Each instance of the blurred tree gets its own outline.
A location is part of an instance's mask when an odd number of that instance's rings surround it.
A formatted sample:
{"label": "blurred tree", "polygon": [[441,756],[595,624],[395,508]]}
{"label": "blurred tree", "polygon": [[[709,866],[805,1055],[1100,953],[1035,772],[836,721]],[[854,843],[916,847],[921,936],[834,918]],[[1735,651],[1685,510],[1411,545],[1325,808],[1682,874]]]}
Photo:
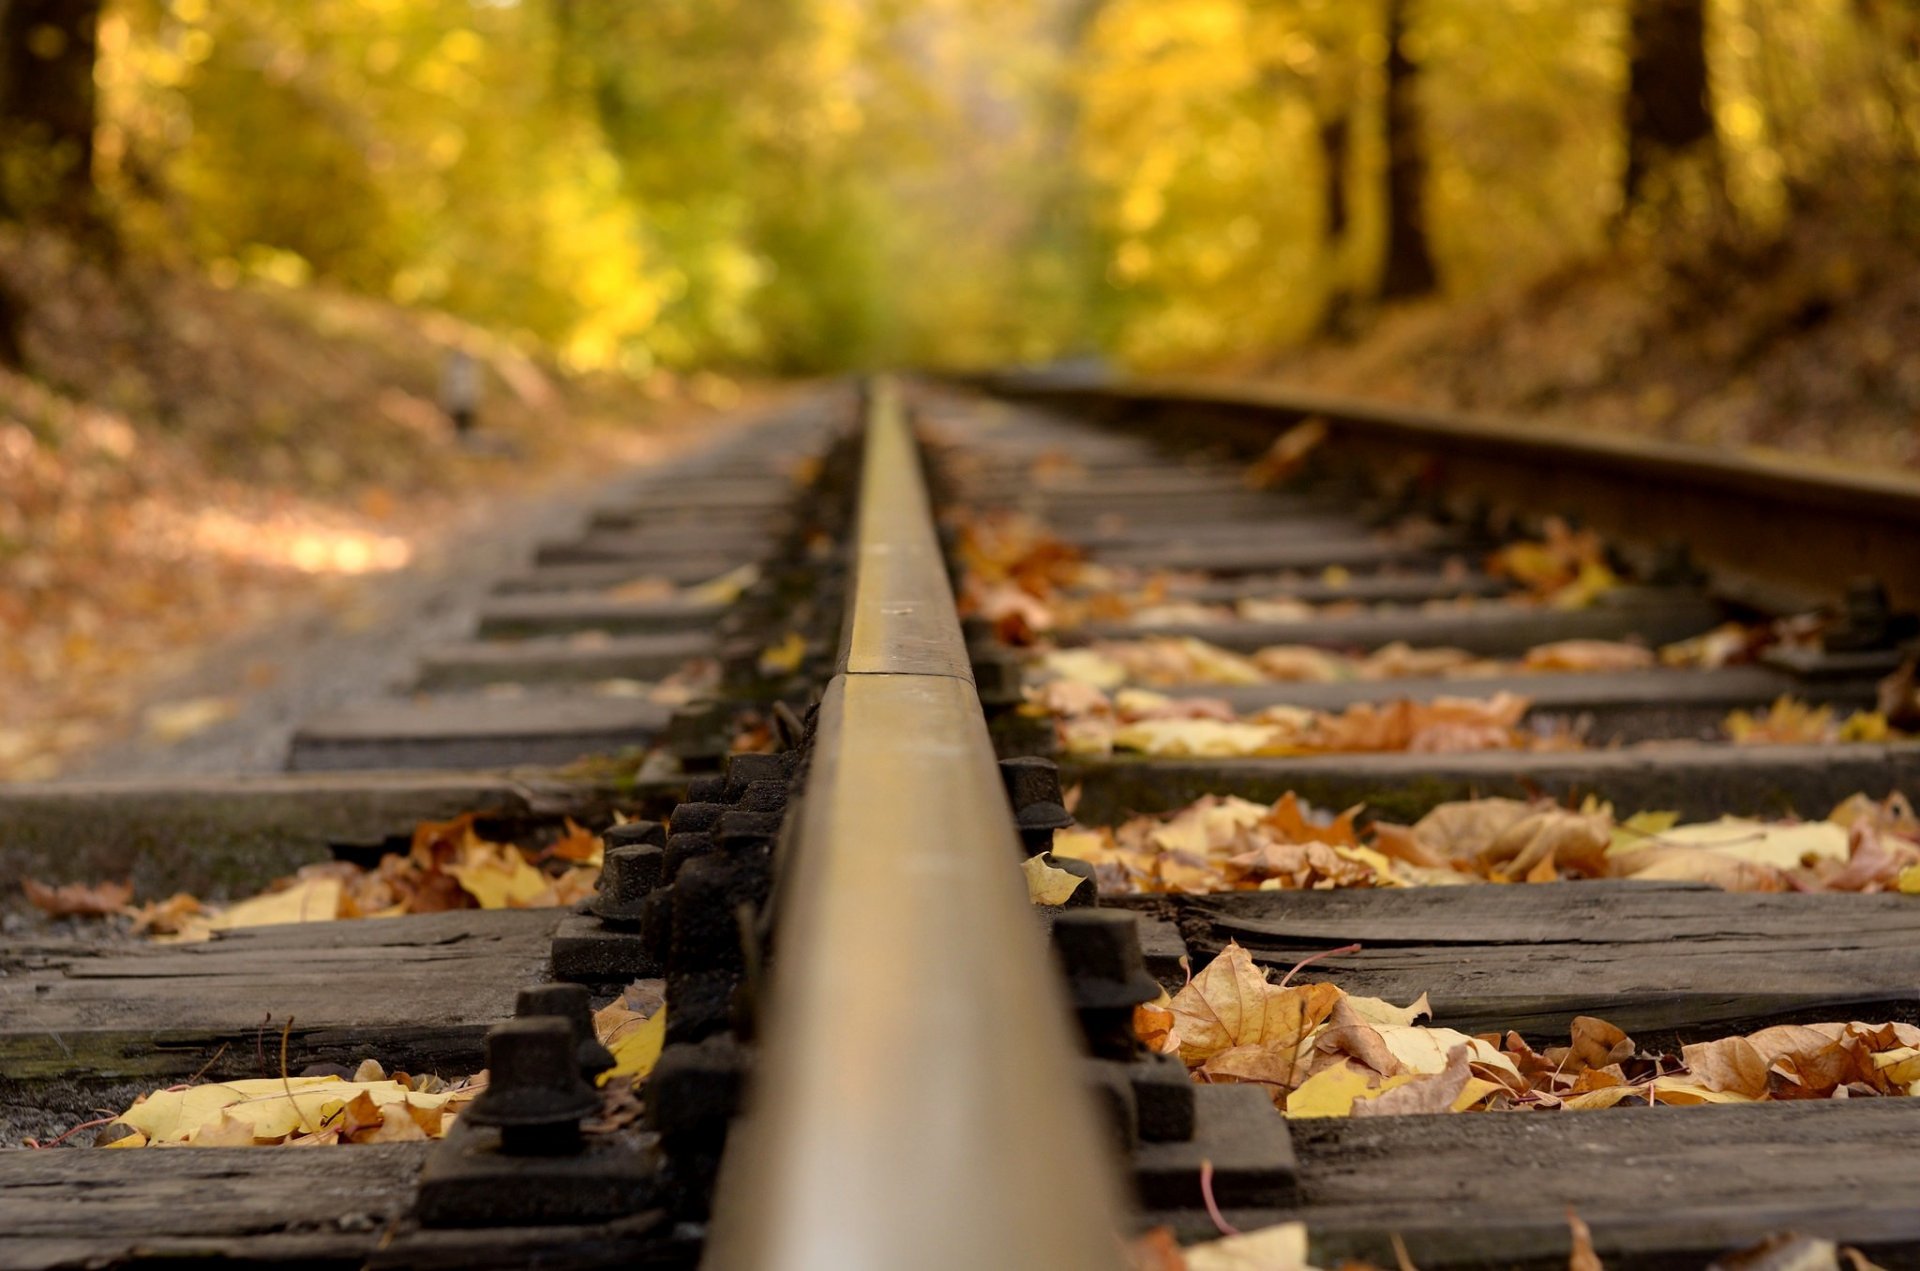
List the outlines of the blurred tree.
{"label": "blurred tree", "polygon": [[91,218],[94,188],[92,175],[96,105],[94,71],[101,0],[0,0],[0,215]]}
{"label": "blurred tree", "polygon": [[1385,259],[1377,292],[1382,300],[1403,300],[1425,295],[1437,290],[1438,277],[1428,240],[1426,217],[1427,160],[1419,87],[1419,62],[1410,54],[1407,24],[1409,0],[1385,0],[1386,77],[1385,82],[1386,189],[1385,200],[1387,223]]}
{"label": "blurred tree", "polygon": [[1628,39],[1628,86],[1624,104],[1624,127],[1627,140],[1622,207],[1630,210],[1646,196],[1649,175],[1684,160],[1702,157],[1714,187],[1718,186],[1714,120],[1709,108],[1705,0],[1631,0]]}

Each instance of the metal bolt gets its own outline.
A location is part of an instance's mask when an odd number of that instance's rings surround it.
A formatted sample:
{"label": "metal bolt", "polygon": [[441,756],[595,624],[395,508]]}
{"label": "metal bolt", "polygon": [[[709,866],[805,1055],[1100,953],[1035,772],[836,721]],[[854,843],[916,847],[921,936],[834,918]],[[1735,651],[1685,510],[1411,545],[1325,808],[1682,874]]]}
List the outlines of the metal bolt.
{"label": "metal bolt", "polygon": [[676,879],[680,870],[688,860],[719,850],[715,836],[709,833],[676,833],[669,839],[664,860],[663,881],[670,886]]}
{"label": "metal bolt", "polygon": [[722,848],[727,848],[738,840],[770,841],[778,836],[783,820],[782,815],[774,812],[730,811],[719,820],[717,838]]}
{"label": "metal bolt", "polygon": [[613,847],[604,853],[598,893],[591,903],[591,910],[602,919],[617,922],[637,922],[646,896],[662,884],[667,849],[660,845]]}
{"label": "metal bolt", "polygon": [[1825,636],[1824,645],[1829,651],[1854,652],[1891,648],[1896,641],[1897,624],[1886,588],[1879,580],[1871,577],[1859,577],[1850,581],[1846,590],[1839,624]]}
{"label": "metal bolt", "polygon": [[573,1027],[564,1019],[545,1016],[511,1019],[493,1027],[486,1039],[489,1085],[462,1116],[470,1124],[498,1127],[503,1151],[511,1155],[560,1155],[580,1149],[580,1120],[599,1107],[599,1096],[579,1073]]}
{"label": "metal bolt", "polygon": [[1097,1058],[1130,1059],[1138,1052],[1138,1040],[1132,1029],[1132,1008],[1157,997],[1161,988],[1145,968],[1134,915],[1124,911],[1093,908],[1066,909],[1054,917],[1052,935],[1054,947],[1068,979],[1069,995],[1089,1051]]}
{"label": "metal bolt", "polygon": [[677,806],[671,815],[669,827],[672,834],[710,832],[717,827],[721,816],[731,810],[726,803],[696,803],[686,802]]}
{"label": "metal bolt", "polygon": [[686,799],[686,803],[697,803],[720,802],[725,798],[726,778],[716,772],[695,777],[688,783]]}
{"label": "metal bolt", "polygon": [[791,773],[796,756],[792,751],[771,754],[743,753],[731,755],[726,764],[727,790],[735,795],[756,781],[779,781],[784,783]]}
{"label": "metal bolt", "polygon": [[784,812],[789,797],[788,784],[785,779],[753,781],[745,787],[735,805],[738,812],[778,814]]}
{"label": "metal bolt", "polygon": [[585,986],[571,983],[557,983],[524,988],[516,995],[515,1018],[559,1017],[568,1021],[576,1040],[576,1055],[581,1076],[589,1081],[615,1064],[615,1058],[595,1035],[592,1018],[590,990]]}
{"label": "metal bolt", "polygon": [[658,821],[633,821],[611,827],[602,834],[603,845],[608,849],[627,846],[664,846],[666,842],[666,826]]}
{"label": "metal bolt", "polygon": [[1669,586],[1695,585],[1704,580],[1705,575],[1692,553],[1690,546],[1684,540],[1670,539],[1659,544],[1647,579],[1656,585]]}
{"label": "metal bolt", "polygon": [[1001,776],[1014,811],[1016,825],[1027,856],[1050,850],[1054,831],[1073,824],[1073,818],[1065,808],[1057,763],[1034,755],[1000,760]]}

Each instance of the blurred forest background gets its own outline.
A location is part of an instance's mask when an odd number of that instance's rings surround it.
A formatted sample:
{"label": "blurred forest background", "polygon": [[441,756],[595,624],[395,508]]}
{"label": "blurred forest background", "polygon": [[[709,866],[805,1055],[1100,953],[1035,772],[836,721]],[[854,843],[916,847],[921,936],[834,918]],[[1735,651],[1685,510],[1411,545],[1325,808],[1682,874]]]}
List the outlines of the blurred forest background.
{"label": "blurred forest background", "polygon": [[1638,237],[1753,250],[1813,211],[1839,211],[1910,230],[1920,189],[1920,11],[1900,0],[950,0],[7,0],[1,39],[7,206],[91,214],[125,252],[201,269],[216,282],[326,283],[535,338],[574,366],[808,372],[885,363],[956,364],[1105,352],[1143,367],[1245,366],[1314,334],[1353,335],[1380,301],[1479,293],[1539,277]]}
{"label": "blurred forest background", "polygon": [[[739,382],[883,365],[961,366],[1099,358],[1137,371],[1230,373],[1717,442],[1774,444],[1920,467],[1920,9],[1908,0],[864,0],[0,0],[0,633],[15,633],[0,666],[45,691],[115,645],[128,574],[149,558],[162,596],[182,589],[181,560],[245,539],[180,621],[212,623],[261,555],[259,524],[291,516],[325,544],[409,534],[443,493],[501,478],[499,468],[452,450],[434,395],[445,351],[464,348],[486,367],[490,423],[536,455],[557,428],[693,397],[724,406]],[[197,509],[267,498],[251,519],[209,530]],[[51,743],[8,739],[0,720],[0,766]],[[70,564],[89,549],[104,562],[93,580]]]}

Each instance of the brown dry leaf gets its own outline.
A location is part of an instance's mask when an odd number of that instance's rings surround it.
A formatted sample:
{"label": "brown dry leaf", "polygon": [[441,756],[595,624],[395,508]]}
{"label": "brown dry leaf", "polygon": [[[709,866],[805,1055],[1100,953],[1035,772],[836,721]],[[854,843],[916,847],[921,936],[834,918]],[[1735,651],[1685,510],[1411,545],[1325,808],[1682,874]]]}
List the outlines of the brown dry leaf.
{"label": "brown dry leaf", "polygon": [[1571,1022],[1572,1055],[1576,1061],[1589,1068],[1602,1068],[1617,1063],[1633,1054],[1634,1048],[1632,1041],[1624,1032],[1606,1021],[1592,1017],[1578,1016]]}
{"label": "brown dry leaf", "polygon": [[1415,1076],[1412,1080],[1373,1099],[1355,1102],[1352,1115],[1358,1117],[1409,1114],[1434,1114],[1452,1111],[1456,1102],[1466,1090],[1473,1075],[1470,1064],[1470,1048],[1465,1045],[1456,1045],[1448,1051],[1445,1066],[1439,1073]]}
{"label": "brown dry leaf", "polygon": [[122,912],[131,900],[132,890],[130,883],[106,882],[90,885],[75,882],[51,888],[30,878],[22,879],[22,888],[28,900],[37,908],[56,917],[79,916],[103,917]]}
{"label": "brown dry leaf", "polygon": [[1269,984],[1264,973],[1238,943],[1232,943],[1173,997],[1170,1008],[1181,1039],[1180,1056],[1191,1068],[1237,1046],[1264,1046],[1285,1049],[1289,1063],[1307,1025],[1300,990],[1279,989]]}
{"label": "brown dry leaf", "polygon": [[1541,601],[1560,608],[1580,608],[1591,604],[1598,596],[1619,586],[1620,582],[1607,563],[1603,544],[1593,530],[1572,531],[1560,518],[1548,518],[1543,527],[1543,539],[1511,543],[1490,555],[1485,562],[1488,572],[1519,582]]}
{"label": "brown dry leaf", "polygon": [[1643,646],[1617,641],[1574,639],[1535,646],[1524,655],[1523,664],[1527,670],[1541,672],[1610,673],[1649,668],[1655,665],[1655,655]]}
{"label": "brown dry leaf", "polygon": [[1244,482],[1249,488],[1259,490],[1274,489],[1286,483],[1303,470],[1310,456],[1328,437],[1328,427],[1322,419],[1312,418],[1287,428],[1244,473]]}
{"label": "brown dry leaf", "polygon": [[1693,1078],[1708,1089],[1716,1091],[1729,1091],[1755,1098],[1766,1096],[1769,1083],[1769,1061],[1752,1042],[1743,1037],[1730,1037],[1707,1043],[1683,1046],[1683,1061]]}
{"label": "brown dry leaf", "polygon": [[1244,949],[1231,944],[1172,1001],[1136,1011],[1137,1028],[1157,1053],[1177,1052],[1196,1081],[1246,1081],[1264,1084],[1289,1117],[1459,1113],[1495,1108],[1538,1112],[1597,1110],[1628,1103],[1688,1106],[1848,1096],[1920,1096],[1920,1026],[1853,1022],[1782,1026],[1686,1046],[1681,1056],[1642,1054],[1622,1029],[1594,1017],[1576,1017],[1568,1044],[1537,1053],[1515,1032],[1471,1037],[1444,1027],[1415,1025],[1425,1000],[1403,1010],[1371,999],[1349,997],[1333,985],[1272,986]]}
{"label": "brown dry leaf", "polygon": [[1570,1208],[1567,1215],[1571,1239],[1571,1247],[1567,1271],[1605,1271],[1594,1248],[1590,1227]]}
{"label": "brown dry leaf", "polygon": [[1187,1264],[1180,1246],[1171,1229],[1165,1226],[1157,1226],[1135,1237],[1127,1246],[1127,1265],[1130,1271],[1186,1271]]}

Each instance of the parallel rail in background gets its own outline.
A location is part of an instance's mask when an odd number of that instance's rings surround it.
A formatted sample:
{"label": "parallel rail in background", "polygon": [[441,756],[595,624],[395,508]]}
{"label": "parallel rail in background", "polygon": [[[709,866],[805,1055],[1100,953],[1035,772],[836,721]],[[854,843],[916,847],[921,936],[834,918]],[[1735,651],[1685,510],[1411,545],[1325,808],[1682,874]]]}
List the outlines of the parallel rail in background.
{"label": "parallel rail in background", "polygon": [[775,902],[780,942],[755,1084],[721,1177],[707,1265],[720,1268],[1088,1268],[1120,1266],[1119,1162],[1082,1079],[1065,998],[1018,878],[1018,839],[975,688],[913,440],[892,384],[881,381],[869,401],[853,591],[842,662],[822,701],[809,774]]}
{"label": "parallel rail in background", "polygon": [[1764,607],[1790,608],[1834,598],[1852,577],[1876,577],[1896,605],[1920,608],[1920,476],[1836,468],[1810,456],[1722,450],[1283,389],[1202,379],[1091,381],[1016,372],[971,381],[1002,396],[1055,407],[1109,423],[1261,447],[1292,424],[1315,418],[1329,425],[1328,457],[1350,471],[1394,475],[1461,500],[1480,499],[1521,513],[1574,515],[1612,542],[1651,551],[1682,542],[1727,595],[1750,596]]}

